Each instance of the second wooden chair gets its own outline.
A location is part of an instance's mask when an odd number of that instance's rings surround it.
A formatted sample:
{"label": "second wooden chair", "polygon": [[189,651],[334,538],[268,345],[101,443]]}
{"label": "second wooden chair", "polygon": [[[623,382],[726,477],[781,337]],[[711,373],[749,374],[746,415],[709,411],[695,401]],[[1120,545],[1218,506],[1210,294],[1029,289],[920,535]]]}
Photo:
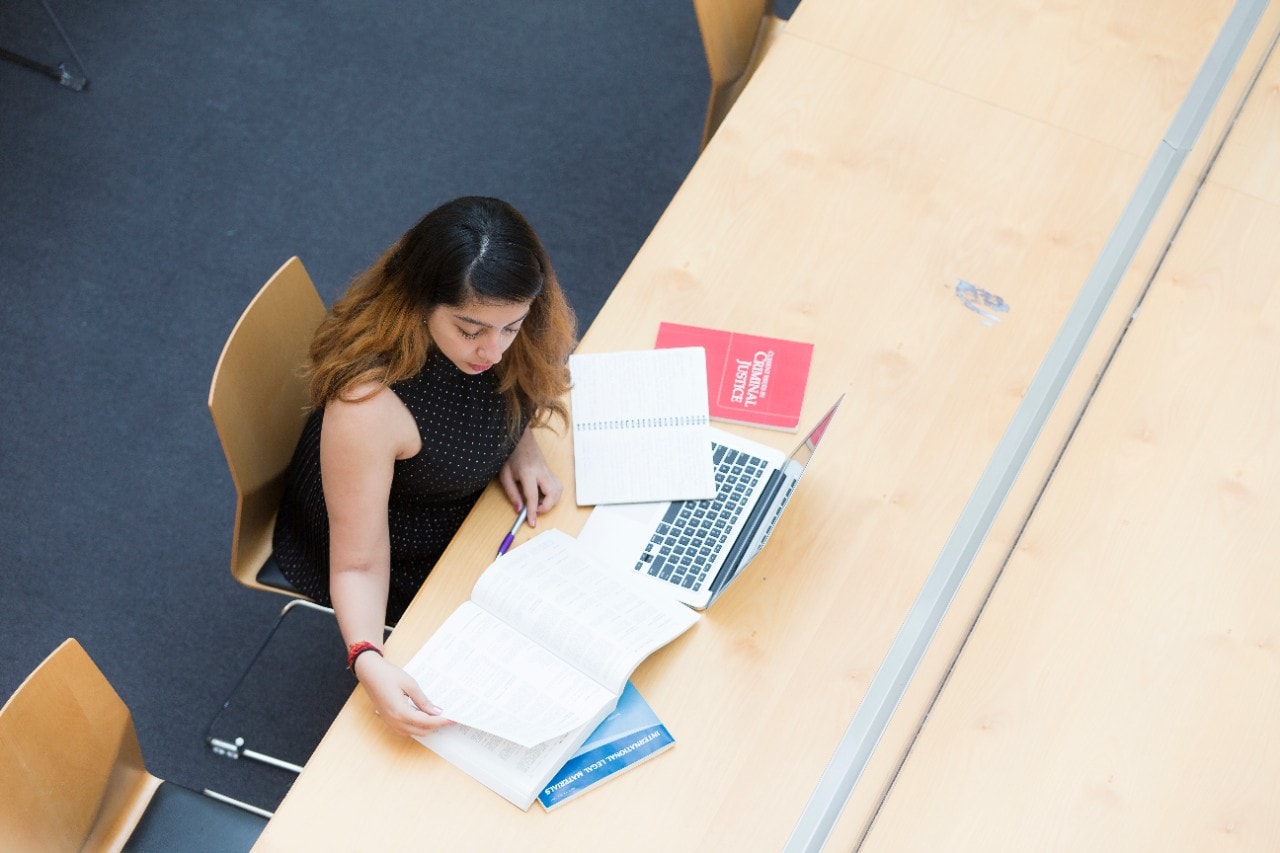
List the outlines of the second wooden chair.
{"label": "second wooden chair", "polygon": [[753,74],[756,68],[784,27],[785,21],[775,16],[773,0],[693,0],[711,80],[711,88],[701,146],[706,146]]}
{"label": "second wooden chair", "polygon": [[132,851],[248,851],[253,845],[269,817],[268,813],[159,779],[147,771],[129,709],[78,642],[68,638],[35,669],[0,711],[0,849],[15,851],[127,850]]}

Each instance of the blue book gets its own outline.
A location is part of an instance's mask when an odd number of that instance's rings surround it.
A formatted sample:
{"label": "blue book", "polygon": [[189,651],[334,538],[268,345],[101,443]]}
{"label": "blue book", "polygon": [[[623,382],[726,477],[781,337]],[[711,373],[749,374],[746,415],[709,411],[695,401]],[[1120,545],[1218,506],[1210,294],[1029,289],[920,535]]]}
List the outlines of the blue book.
{"label": "blue book", "polygon": [[628,681],[614,710],[597,727],[582,746],[551,779],[538,798],[544,808],[550,810],[582,794],[624,771],[629,769],[666,750],[674,744],[674,739],[633,685]]}

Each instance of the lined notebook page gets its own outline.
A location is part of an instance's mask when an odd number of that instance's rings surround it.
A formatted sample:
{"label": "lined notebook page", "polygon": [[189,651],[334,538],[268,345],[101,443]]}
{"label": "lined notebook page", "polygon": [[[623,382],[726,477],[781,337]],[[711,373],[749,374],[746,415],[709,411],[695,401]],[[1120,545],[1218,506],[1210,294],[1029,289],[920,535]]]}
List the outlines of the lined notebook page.
{"label": "lined notebook page", "polygon": [[569,365],[573,387],[571,393],[576,495],[578,505],[711,498],[715,493],[708,414],[705,353],[701,347],[571,355]]}

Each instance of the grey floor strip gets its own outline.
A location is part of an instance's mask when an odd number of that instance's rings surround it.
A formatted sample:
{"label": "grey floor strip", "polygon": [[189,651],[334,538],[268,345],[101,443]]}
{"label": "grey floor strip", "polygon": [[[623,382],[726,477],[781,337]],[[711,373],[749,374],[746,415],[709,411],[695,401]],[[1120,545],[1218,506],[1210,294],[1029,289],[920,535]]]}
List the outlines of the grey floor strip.
{"label": "grey floor strip", "polygon": [[823,847],[844,805],[875,748],[1034,443],[1147,230],[1225,86],[1267,5],[1265,0],[1240,0],[1234,7],[1106,243],[936,561],[788,840],[786,851],[818,851]]}

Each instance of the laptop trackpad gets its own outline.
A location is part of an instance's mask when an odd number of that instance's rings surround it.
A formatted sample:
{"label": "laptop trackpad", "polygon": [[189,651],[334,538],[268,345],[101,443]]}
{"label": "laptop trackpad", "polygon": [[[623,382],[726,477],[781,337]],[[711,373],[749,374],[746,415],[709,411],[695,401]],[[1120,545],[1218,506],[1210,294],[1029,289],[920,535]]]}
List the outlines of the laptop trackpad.
{"label": "laptop trackpad", "polygon": [[621,568],[633,572],[636,563],[670,504],[666,502],[617,504],[598,506],[591,512],[585,525],[577,537],[579,542],[607,568]]}

